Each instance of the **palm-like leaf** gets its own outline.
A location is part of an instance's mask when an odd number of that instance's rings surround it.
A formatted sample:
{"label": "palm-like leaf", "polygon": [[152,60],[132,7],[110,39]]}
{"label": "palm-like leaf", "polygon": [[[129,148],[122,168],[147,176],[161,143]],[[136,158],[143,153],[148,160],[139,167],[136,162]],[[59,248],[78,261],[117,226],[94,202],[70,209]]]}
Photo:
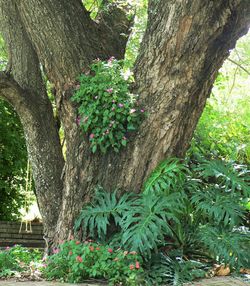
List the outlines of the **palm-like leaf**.
{"label": "palm-like leaf", "polygon": [[151,194],[145,194],[137,199],[134,203],[133,207],[125,212],[122,221],[122,227],[123,231],[122,242],[130,249],[146,254],[150,257],[152,250],[157,248],[158,244],[163,242],[165,234],[173,236],[173,232],[169,222],[172,221],[178,222],[178,216],[183,210],[183,197],[181,193],[173,193],[166,197],[158,196]]}
{"label": "palm-like leaf", "polygon": [[250,245],[250,232],[244,232],[236,231],[229,232],[219,228],[206,225],[201,228],[199,232],[200,240],[213,256],[216,260],[217,258],[220,263],[224,263],[229,265],[232,267],[250,267],[250,251],[249,253]]}
{"label": "palm-like leaf", "polygon": [[228,192],[229,193],[223,192],[218,188],[213,188],[211,187],[201,191],[197,190],[192,196],[191,201],[195,205],[196,211],[203,213],[203,217],[207,217],[210,222],[216,222],[214,223],[219,224],[223,223],[225,227],[230,224],[232,227],[239,224],[245,216],[245,211],[241,204],[241,198],[239,194]]}
{"label": "palm-like leaf", "polygon": [[144,185],[144,193],[147,193],[152,192],[160,194],[160,193],[164,193],[169,194],[170,190],[174,190],[179,189],[183,186],[185,180],[185,176],[188,171],[186,167],[182,164],[180,163],[178,159],[168,159],[163,162],[152,172],[150,176],[146,181]]}
{"label": "palm-like leaf", "polygon": [[200,165],[197,169],[198,170],[202,171],[202,174],[204,178],[214,177],[218,179],[218,183],[225,186],[226,190],[230,190],[234,192],[234,191],[239,190],[243,192],[245,196],[249,196],[250,194],[250,188],[249,181],[250,183],[250,178],[247,171],[243,172],[244,168],[241,172],[237,172],[236,168],[238,167],[230,163],[225,163],[222,161],[217,160],[213,160],[211,161],[206,161]]}
{"label": "palm-like leaf", "polygon": [[[149,274],[148,272],[149,279],[147,279],[151,282],[146,285],[165,285],[178,286],[184,285],[183,283],[191,281],[196,278],[200,278],[204,277],[206,272],[203,270],[206,266],[201,263],[193,260],[185,261],[180,258],[174,258],[161,254],[156,256],[151,260],[151,264],[149,267]],[[155,280],[161,281],[159,284],[154,284]]]}
{"label": "palm-like leaf", "polygon": [[79,217],[76,221],[75,226],[75,231],[82,225],[85,231],[89,232],[90,236],[94,236],[96,230],[99,238],[103,238],[107,233],[107,228],[110,223],[111,216],[117,225],[120,224],[121,218],[124,211],[128,210],[131,206],[131,200],[129,200],[130,196],[128,194],[124,194],[120,199],[117,199],[117,191],[111,193],[105,192],[101,189],[98,189],[93,200],[91,204],[87,205],[83,208]]}

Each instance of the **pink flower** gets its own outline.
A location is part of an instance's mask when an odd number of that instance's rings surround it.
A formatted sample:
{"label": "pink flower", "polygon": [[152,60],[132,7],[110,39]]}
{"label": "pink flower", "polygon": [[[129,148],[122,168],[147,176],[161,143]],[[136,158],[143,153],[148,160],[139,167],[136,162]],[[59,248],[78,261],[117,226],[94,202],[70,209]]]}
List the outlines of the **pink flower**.
{"label": "pink flower", "polygon": [[4,249],[9,250],[11,248],[8,246]]}
{"label": "pink flower", "polygon": [[76,259],[76,261],[80,263],[84,261],[83,260],[81,256],[77,256]]}
{"label": "pink flower", "polygon": [[136,269],[139,269],[140,268],[140,264],[137,260],[135,265]]}
{"label": "pink flower", "polygon": [[111,62],[116,58],[113,56],[111,56],[108,60],[109,63],[113,63]]}
{"label": "pink flower", "polygon": [[118,104],[119,107],[123,107],[124,105],[121,103]]}
{"label": "pink flower", "polygon": [[140,110],[142,114],[143,113],[146,111],[143,109]]}
{"label": "pink flower", "polygon": [[108,252],[111,253],[114,251],[110,248],[108,248]]}
{"label": "pink flower", "polygon": [[109,88],[106,90],[108,93],[112,93],[113,92],[113,88]]}
{"label": "pink flower", "polygon": [[100,247],[96,247],[97,252],[99,249],[100,251]]}
{"label": "pink flower", "polygon": [[123,140],[127,140],[128,139],[124,136],[123,135]]}
{"label": "pink flower", "polygon": [[131,109],[130,111],[130,115],[131,114],[136,112],[136,109]]}
{"label": "pink flower", "polygon": [[132,264],[131,263],[129,267],[131,271],[132,270],[134,269],[134,265]]}
{"label": "pink flower", "polygon": [[78,241],[75,241],[77,242],[74,244],[78,245],[82,242]]}
{"label": "pink flower", "polygon": [[70,250],[69,255],[72,255],[74,253],[71,251]]}
{"label": "pink flower", "polygon": [[95,136],[92,132],[89,137],[91,139],[93,139]]}
{"label": "pink flower", "polygon": [[55,254],[59,253],[59,249],[57,248],[53,248],[52,252],[54,253],[52,254]]}
{"label": "pink flower", "polygon": [[76,119],[76,124],[79,125],[80,124],[81,118],[79,115]]}
{"label": "pink flower", "polygon": [[89,246],[90,251],[94,251],[94,247],[93,246]]}

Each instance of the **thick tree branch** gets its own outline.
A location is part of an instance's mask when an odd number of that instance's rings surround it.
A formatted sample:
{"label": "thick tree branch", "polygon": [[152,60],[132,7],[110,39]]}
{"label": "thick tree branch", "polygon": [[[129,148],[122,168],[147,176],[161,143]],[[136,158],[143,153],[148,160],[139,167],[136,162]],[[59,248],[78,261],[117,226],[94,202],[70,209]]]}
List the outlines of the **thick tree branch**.
{"label": "thick tree branch", "polygon": [[[147,124],[153,128],[152,133],[146,128],[148,135],[155,133],[154,138],[160,138],[155,144],[162,145],[154,155],[149,168],[153,167],[160,159],[169,154],[180,156],[186,151],[199,117],[205,105],[206,99],[209,95],[217,73],[219,69],[238,39],[248,31],[250,20],[250,6],[248,1],[244,0],[232,1],[221,1],[205,2],[201,0],[189,1],[153,1],[149,1],[149,21],[135,69],[135,74],[137,81],[137,93],[141,95],[142,104],[148,108],[151,115],[147,120]],[[144,144],[149,144],[150,140],[144,138]],[[144,130],[140,130],[143,135],[147,137]],[[157,130],[156,125],[163,126]],[[160,13],[164,18],[159,17]]]}
{"label": "thick tree branch", "polygon": [[0,81],[1,95],[9,101],[13,105],[21,120],[24,129],[29,157],[31,161],[35,183],[37,197],[45,227],[45,234],[50,235],[55,227],[59,213],[62,197],[63,183],[60,176],[63,168],[64,162],[59,138],[54,118],[51,104],[48,98],[41,74],[39,63],[37,56],[23,26],[15,4],[14,0],[0,0],[0,25],[5,42],[12,62],[11,77],[1,73]]}
{"label": "thick tree branch", "polygon": [[[17,6],[26,29],[38,55],[39,59],[45,68],[49,78],[55,85],[57,89],[74,80],[83,67],[87,67],[92,60],[98,57],[104,59],[113,55],[121,58],[124,54],[127,39],[124,35],[128,30],[127,26],[128,22],[121,10],[112,6],[112,16],[116,15],[116,19],[112,23],[109,17],[109,24],[98,25],[95,21],[91,20],[89,14],[79,1],[57,0],[52,1],[46,0],[16,0]],[[110,29],[110,25],[115,25],[113,33]],[[105,16],[105,24],[108,17]]]}
{"label": "thick tree branch", "polygon": [[25,97],[24,91],[9,75],[2,71],[0,73],[0,93],[1,97],[5,99],[7,101],[13,106],[18,105],[20,105],[24,103]]}
{"label": "thick tree branch", "polygon": [[97,18],[98,23],[98,27],[101,31],[100,35],[103,43],[109,48],[109,54],[113,56],[118,59],[122,59],[124,57],[126,45],[128,38],[130,34],[133,23],[133,17],[129,18],[130,8],[128,5],[127,9],[123,8],[123,9],[118,6],[114,3],[115,4],[109,4],[105,9],[100,12]]}

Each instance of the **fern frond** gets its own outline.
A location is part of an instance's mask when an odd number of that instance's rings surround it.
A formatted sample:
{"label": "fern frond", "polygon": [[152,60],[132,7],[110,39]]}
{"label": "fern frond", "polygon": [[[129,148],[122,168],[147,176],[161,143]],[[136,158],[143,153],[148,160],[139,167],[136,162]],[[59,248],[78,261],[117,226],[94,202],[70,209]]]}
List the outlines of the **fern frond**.
{"label": "fern frond", "polygon": [[157,244],[164,242],[164,235],[169,235],[173,236],[173,232],[169,221],[179,222],[178,216],[183,210],[183,197],[181,193],[174,193],[163,197],[148,193],[141,196],[134,202],[133,207],[125,212],[121,224],[123,232],[122,239],[123,244],[129,248],[129,249],[143,253],[150,257],[152,250],[157,248]]}
{"label": "fern frond", "polygon": [[180,189],[181,186],[183,186],[185,179],[186,174],[188,171],[186,167],[182,164],[181,164],[179,160],[174,158],[172,158],[164,161],[154,170],[146,181],[143,188],[144,193],[154,192],[159,194],[162,193],[168,194],[170,189],[171,191],[175,190]]}
{"label": "fern frond", "polygon": [[166,285],[179,286],[183,285],[183,283],[191,281],[198,278],[203,278],[206,272],[203,270],[207,267],[200,262],[193,260],[185,261],[180,258],[172,258],[166,255],[160,254],[155,257],[151,260],[151,264],[148,270],[149,281],[150,279],[155,286],[154,281],[158,281],[162,282],[156,285]]}
{"label": "fern frond", "polygon": [[218,183],[225,186],[226,190],[230,190],[234,192],[234,191],[238,190],[243,192],[245,196],[249,196],[250,194],[250,178],[247,171],[243,172],[244,171],[240,172],[237,171],[232,163],[226,163],[222,161],[218,160],[213,160],[209,161],[206,161],[200,165],[197,169],[198,170],[202,171],[202,174],[204,178],[214,177],[218,179]]}
{"label": "fern frond", "polygon": [[223,229],[218,228],[206,225],[201,227],[199,232],[200,240],[208,250],[213,257],[218,260],[219,263],[224,263],[229,266],[238,268],[241,267],[250,268],[250,251],[249,253],[250,245],[250,232],[242,232],[238,230],[227,232]]}
{"label": "fern frond", "polygon": [[107,233],[107,228],[110,223],[111,216],[117,225],[119,225],[122,217],[123,212],[127,211],[131,206],[132,200],[129,200],[130,196],[131,195],[125,194],[119,199],[117,197],[117,192],[105,192],[99,188],[96,193],[91,203],[85,206],[82,210],[79,217],[75,223],[75,230],[78,230],[81,225],[84,230],[90,234],[90,236],[94,237],[96,231],[99,238],[103,238]]}
{"label": "fern frond", "polygon": [[213,188],[211,187],[204,190],[198,190],[192,195],[191,200],[195,207],[197,211],[202,213],[204,217],[208,217],[209,221],[218,224],[222,223],[226,226],[230,225],[232,229],[232,227],[240,224],[245,215],[245,210],[241,204],[241,198],[239,194],[228,192],[223,192],[218,188]]}

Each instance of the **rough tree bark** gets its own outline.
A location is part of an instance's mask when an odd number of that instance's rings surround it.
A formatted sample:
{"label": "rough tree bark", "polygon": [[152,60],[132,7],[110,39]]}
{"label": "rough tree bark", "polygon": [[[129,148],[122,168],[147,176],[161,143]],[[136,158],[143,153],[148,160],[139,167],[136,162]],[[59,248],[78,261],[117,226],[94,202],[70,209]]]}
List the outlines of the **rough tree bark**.
{"label": "rough tree bark", "polygon": [[[69,99],[72,93],[71,84],[82,69],[86,70],[90,62],[96,58],[106,59],[111,56],[123,58],[127,38],[123,35],[129,33],[129,22],[122,11],[112,5],[108,13],[101,14],[97,21],[92,21],[80,0],[71,1],[65,0],[0,0],[1,28],[12,59],[12,70],[10,78],[2,74],[0,84],[1,95],[11,102],[18,112],[22,121],[27,138],[29,154],[35,171],[36,188],[42,191],[38,200],[45,224],[52,227],[49,232],[46,228],[46,233],[51,241],[68,238],[72,233],[73,222],[84,202],[88,201],[95,185],[99,184],[108,190],[119,188],[129,191],[139,191],[146,177],[160,161],[169,156],[183,156],[188,147],[192,135],[210,92],[218,70],[235,44],[238,38],[247,32],[250,21],[250,6],[247,0],[219,0],[215,1],[189,0],[174,1],[154,0],[149,1],[149,20],[135,67],[136,82],[134,92],[140,94],[140,104],[150,113],[141,125],[136,135],[131,136],[129,145],[118,154],[111,152],[105,155],[90,153],[87,137],[83,140],[79,129],[75,122],[76,116],[76,108]],[[41,78],[39,63],[42,65],[46,74],[55,87],[57,109],[64,128],[67,148],[65,164],[62,155],[61,148],[50,105]],[[48,210],[58,210],[53,213]]]}

